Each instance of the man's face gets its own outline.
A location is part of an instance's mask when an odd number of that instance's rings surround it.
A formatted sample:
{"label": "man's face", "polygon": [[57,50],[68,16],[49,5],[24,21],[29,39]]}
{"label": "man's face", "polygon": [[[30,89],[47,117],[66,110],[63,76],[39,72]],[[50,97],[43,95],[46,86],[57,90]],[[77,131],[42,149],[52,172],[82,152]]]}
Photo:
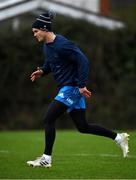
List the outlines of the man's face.
{"label": "man's face", "polygon": [[33,31],[34,36],[39,42],[44,41],[45,41],[46,38],[45,35],[46,32],[35,28],[32,28],[32,33]]}

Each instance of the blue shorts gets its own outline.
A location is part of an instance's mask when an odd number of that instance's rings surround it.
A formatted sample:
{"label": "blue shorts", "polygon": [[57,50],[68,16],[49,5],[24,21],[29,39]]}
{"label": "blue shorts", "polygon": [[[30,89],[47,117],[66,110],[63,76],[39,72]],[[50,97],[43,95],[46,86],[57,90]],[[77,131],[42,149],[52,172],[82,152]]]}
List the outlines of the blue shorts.
{"label": "blue shorts", "polygon": [[55,98],[55,100],[57,100],[63,103],[69,107],[67,111],[68,113],[74,109],[84,109],[86,108],[85,101],[85,97],[80,94],[79,89],[78,87],[72,86],[65,86],[61,88],[59,92]]}

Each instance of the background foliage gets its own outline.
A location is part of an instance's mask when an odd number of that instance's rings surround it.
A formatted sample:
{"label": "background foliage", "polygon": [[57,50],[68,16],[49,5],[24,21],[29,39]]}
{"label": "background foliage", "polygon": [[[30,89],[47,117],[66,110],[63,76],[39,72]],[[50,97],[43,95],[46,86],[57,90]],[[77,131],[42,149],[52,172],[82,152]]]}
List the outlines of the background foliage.
{"label": "background foliage", "polygon": [[[89,122],[94,122],[103,124],[111,128],[123,128],[132,129],[136,127],[136,123],[135,118],[136,114],[135,107],[136,99],[135,95],[136,91],[136,74],[135,76],[136,68],[136,30],[135,25],[131,22],[134,20],[135,14],[129,18],[132,20],[126,19],[126,28],[118,30],[112,31],[102,28],[94,26],[84,21],[80,21],[66,17],[57,16],[54,31],[65,36],[76,43],[86,55],[90,62],[90,71],[88,83],[88,87],[92,92],[92,98],[87,101],[87,118]],[[33,84],[30,80],[30,75],[37,66],[42,66],[44,58],[42,52],[42,44],[39,45],[34,39],[31,30],[31,23],[34,19],[27,15],[20,17],[22,23],[17,31],[13,31],[11,27],[11,23],[4,23],[0,31],[1,36],[0,45],[0,70],[1,74],[0,93],[0,129],[10,129],[39,128],[43,127],[43,117],[48,105],[57,93],[57,87],[51,75],[42,78]],[[73,126],[70,120],[64,120],[69,117],[65,115],[58,121],[57,126],[60,128],[69,128]]]}

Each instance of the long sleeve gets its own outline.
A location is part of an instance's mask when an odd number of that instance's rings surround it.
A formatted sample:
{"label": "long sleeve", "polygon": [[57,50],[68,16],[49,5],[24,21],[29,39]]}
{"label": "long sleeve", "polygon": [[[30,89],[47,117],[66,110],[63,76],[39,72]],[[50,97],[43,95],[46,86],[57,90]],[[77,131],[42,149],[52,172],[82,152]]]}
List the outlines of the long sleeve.
{"label": "long sleeve", "polygon": [[46,75],[50,73],[51,71],[51,70],[48,60],[45,60],[45,61],[42,67],[41,68],[43,71],[43,75],[45,75],[46,73]]}

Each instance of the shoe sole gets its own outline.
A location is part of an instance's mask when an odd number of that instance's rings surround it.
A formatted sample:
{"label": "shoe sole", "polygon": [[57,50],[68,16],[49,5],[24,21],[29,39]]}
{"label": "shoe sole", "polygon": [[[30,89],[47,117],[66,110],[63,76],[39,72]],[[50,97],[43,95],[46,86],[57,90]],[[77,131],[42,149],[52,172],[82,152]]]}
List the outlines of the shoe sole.
{"label": "shoe sole", "polygon": [[27,163],[27,165],[34,168],[39,167],[47,168],[48,169],[52,167],[51,165],[45,165],[47,166],[43,165],[38,166],[31,164]]}

